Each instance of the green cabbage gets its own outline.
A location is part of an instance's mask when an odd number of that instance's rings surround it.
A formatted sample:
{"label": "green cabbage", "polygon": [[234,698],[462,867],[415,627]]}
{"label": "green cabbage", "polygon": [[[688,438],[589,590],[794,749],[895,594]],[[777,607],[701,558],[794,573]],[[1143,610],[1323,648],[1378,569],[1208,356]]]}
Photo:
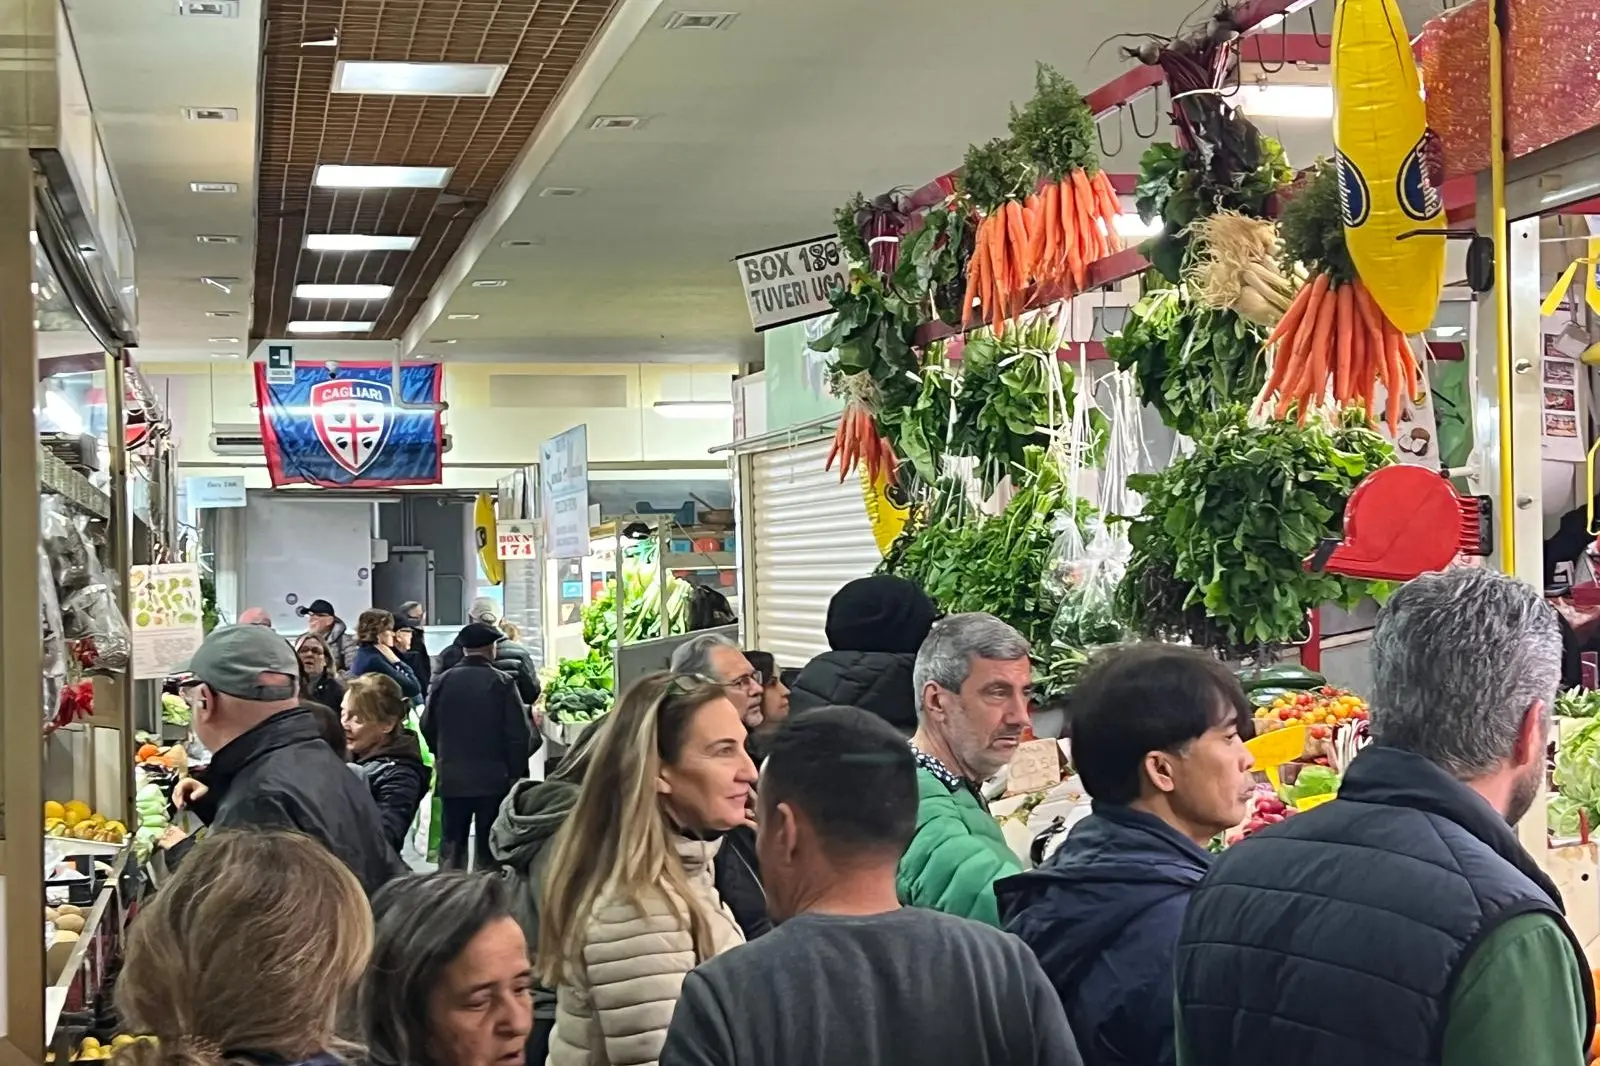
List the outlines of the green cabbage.
{"label": "green cabbage", "polygon": [[1562,801],[1559,806],[1552,804],[1552,825],[1559,835],[1570,836],[1578,833],[1579,811],[1586,811],[1591,828],[1600,828],[1600,718],[1584,719],[1562,719],[1560,725],[1560,741],[1557,749],[1554,780]]}

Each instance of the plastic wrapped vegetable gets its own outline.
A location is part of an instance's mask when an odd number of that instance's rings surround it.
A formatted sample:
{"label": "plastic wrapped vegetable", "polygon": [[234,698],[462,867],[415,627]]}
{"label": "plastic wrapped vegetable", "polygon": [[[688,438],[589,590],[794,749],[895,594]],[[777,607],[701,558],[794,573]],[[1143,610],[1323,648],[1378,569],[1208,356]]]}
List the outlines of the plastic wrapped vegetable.
{"label": "plastic wrapped vegetable", "polygon": [[130,663],[132,636],[109,585],[97,582],[90,584],[71,594],[62,604],[63,622],[73,657],[86,672],[108,674],[124,671]]}
{"label": "plastic wrapped vegetable", "polygon": [[1054,599],[1060,599],[1069,595],[1084,579],[1089,564],[1084,536],[1071,510],[1057,511],[1053,524],[1054,536],[1041,577],[1041,585],[1044,593]]}
{"label": "plastic wrapped vegetable", "polygon": [[61,694],[66,681],[67,671],[66,646],[63,631],[63,623],[50,560],[42,545],[38,555],[38,584],[40,600],[42,698],[42,721],[47,727],[55,721],[60,707]]}

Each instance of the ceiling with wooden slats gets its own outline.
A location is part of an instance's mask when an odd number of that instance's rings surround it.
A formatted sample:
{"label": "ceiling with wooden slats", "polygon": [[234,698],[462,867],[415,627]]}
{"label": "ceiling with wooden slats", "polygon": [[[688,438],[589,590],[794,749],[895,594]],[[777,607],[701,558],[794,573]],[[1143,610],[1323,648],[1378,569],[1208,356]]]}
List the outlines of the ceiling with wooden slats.
{"label": "ceiling with wooden slats", "polygon": [[[375,321],[376,329],[357,338],[398,338],[586,53],[617,0],[267,0],[263,45],[253,337],[283,337],[291,319]],[[344,94],[330,92],[338,60],[423,61],[508,64],[507,73],[491,98]],[[329,189],[313,187],[318,164],[449,166],[455,169],[445,189]],[[402,235],[421,238],[413,251],[329,253],[304,250],[307,233]],[[394,292],[383,301],[305,300],[292,297],[295,284],[390,284]]]}

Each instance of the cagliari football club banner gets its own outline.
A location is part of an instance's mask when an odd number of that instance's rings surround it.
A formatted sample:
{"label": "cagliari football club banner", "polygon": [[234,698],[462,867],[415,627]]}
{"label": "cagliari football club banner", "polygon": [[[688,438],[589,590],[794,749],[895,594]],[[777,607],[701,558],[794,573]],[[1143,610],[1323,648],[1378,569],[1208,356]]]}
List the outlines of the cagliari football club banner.
{"label": "cagliari football club banner", "polygon": [[[265,364],[255,364],[256,388],[263,441],[273,486],[308,484],[329,488],[373,488],[440,483],[442,470],[442,426],[438,412],[398,409],[392,387],[392,369],[389,363],[339,363],[334,371],[322,362],[295,364],[293,384],[268,384]],[[406,365],[400,370],[401,402],[416,404],[437,403],[441,395],[440,363]]]}

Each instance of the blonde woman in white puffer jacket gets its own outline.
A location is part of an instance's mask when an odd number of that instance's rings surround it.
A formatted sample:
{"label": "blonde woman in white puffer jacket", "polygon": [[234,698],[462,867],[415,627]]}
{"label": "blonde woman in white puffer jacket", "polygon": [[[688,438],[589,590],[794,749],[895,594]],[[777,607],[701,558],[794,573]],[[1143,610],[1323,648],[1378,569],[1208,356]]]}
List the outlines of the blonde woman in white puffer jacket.
{"label": "blonde woman in white puffer jacket", "polygon": [[745,727],[725,688],[707,679],[662,673],[642,678],[623,694],[599,740],[574,809],[554,841],[554,855],[545,877],[536,963],[543,985],[557,989],[557,1017],[550,1043],[548,1066],[655,1066],[686,974],[700,962],[744,943],[741,931],[713,884],[713,864],[723,833],[745,821],[757,772],[744,747]]}

